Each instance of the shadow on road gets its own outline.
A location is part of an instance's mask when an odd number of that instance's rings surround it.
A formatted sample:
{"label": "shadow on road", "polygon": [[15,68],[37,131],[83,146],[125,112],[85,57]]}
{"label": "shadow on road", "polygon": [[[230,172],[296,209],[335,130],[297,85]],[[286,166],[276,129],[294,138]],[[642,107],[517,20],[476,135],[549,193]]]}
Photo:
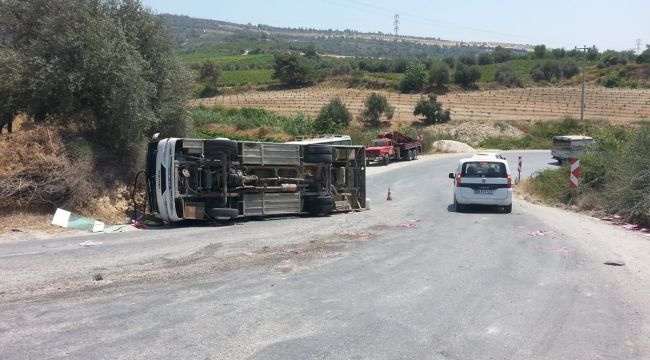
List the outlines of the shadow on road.
{"label": "shadow on road", "polygon": [[[462,213],[486,214],[504,213],[504,208],[500,206],[476,205],[466,205]],[[447,212],[454,212],[459,213],[455,209],[454,203],[447,205]]]}

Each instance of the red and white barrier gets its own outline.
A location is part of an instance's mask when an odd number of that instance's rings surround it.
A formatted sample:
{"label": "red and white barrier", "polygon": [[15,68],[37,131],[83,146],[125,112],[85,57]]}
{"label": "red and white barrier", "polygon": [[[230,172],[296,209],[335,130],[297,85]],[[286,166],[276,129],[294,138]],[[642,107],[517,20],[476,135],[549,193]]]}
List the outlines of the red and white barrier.
{"label": "red and white barrier", "polygon": [[572,189],[577,189],[579,184],[580,168],[580,164],[579,159],[570,159],[571,170],[570,175],[570,182],[569,187]]}

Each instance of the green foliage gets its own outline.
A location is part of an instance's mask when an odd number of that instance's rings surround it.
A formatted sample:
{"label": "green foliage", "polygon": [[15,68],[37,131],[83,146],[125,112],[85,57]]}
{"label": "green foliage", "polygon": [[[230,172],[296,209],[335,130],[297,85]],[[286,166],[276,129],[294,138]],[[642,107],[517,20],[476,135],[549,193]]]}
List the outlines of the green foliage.
{"label": "green foliage", "polygon": [[623,52],[619,52],[611,50],[606,50],[600,57],[600,61],[598,65],[599,68],[603,68],[609,66],[618,65],[618,64],[622,65],[626,65],[628,61],[628,58],[630,58],[630,54]]}
{"label": "green foliage", "polygon": [[351,113],[340,98],[336,97],[327,104],[322,107],[319,114],[314,122],[314,128],[317,133],[337,133],[342,129],[348,127],[353,118]]}
{"label": "green foliage", "polygon": [[531,70],[530,74],[532,79],[535,81],[550,81],[548,82],[558,81],[565,78],[571,78],[579,72],[577,65],[572,59],[568,59],[560,61],[551,59],[547,59],[536,63]]}
{"label": "green foliage", "polygon": [[455,70],[454,75],[454,82],[464,87],[470,87],[481,78],[481,69],[477,66],[467,66],[461,63],[458,63]]}
{"label": "green foliage", "polygon": [[377,128],[382,125],[381,116],[385,115],[387,120],[392,120],[394,109],[389,103],[385,96],[372,92],[363,102],[364,107],[361,116],[363,121],[370,127]]}
{"label": "green foliage", "polygon": [[[581,160],[581,180],[577,195],[578,205],[584,208],[593,209],[621,215],[628,221],[644,226],[650,226],[650,160],[647,155],[650,151],[650,126],[646,124],[631,130],[621,130],[605,132],[602,136],[597,139],[596,146],[592,152]],[[531,191],[549,203],[567,202],[573,199],[567,185],[569,174],[568,165],[558,170],[546,170],[538,174],[531,182]]]}
{"label": "green foliage", "polygon": [[509,49],[504,48],[500,46],[496,46],[492,53],[492,55],[495,63],[501,63],[509,61],[513,59],[512,51]]}
{"label": "green foliage", "polygon": [[539,172],[530,180],[530,191],[546,203],[550,204],[557,203],[567,203],[571,197],[570,190],[568,185],[569,181],[569,166],[564,166],[559,169],[546,169]]}
{"label": "green foliage", "polygon": [[277,80],[272,79],[273,70],[269,69],[258,69],[254,70],[246,70],[224,71],[218,82],[218,86],[241,86],[251,84],[259,84],[257,85],[277,83]]}
{"label": "green foliage", "polygon": [[293,117],[287,117],[278,115],[262,109],[256,108],[224,109],[220,107],[208,108],[200,106],[191,109],[190,113],[194,128],[201,129],[210,124],[216,124],[230,127],[238,131],[253,130],[264,130],[260,133],[270,132],[279,133],[284,133],[292,136],[307,135],[314,132],[314,125],[312,120],[304,114],[299,114]]}
{"label": "green foliage", "polygon": [[615,74],[611,74],[601,80],[602,85],[608,88],[613,88],[621,86],[622,82],[622,81],[618,75]]}
{"label": "green foliage", "polygon": [[650,44],[649,46],[648,44],[647,49],[637,56],[636,61],[639,64],[650,64]]}
{"label": "green foliage", "polygon": [[542,44],[534,47],[534,57],[538,59],[543,59],[546,55],[546,46]]}
{"label": "green foliage", "polygon": [[457,59],[459,63],[469,66],[477,65],[477,60],[476,56],[467,54],[466,55],[462,55],[457,58],[459,59]]}
{"label": "green foliage", "polygon": [[273,79],[277,79],[289,85],[300,85],[308,83],[314,80],[315,76],[315,71],[313,65],[300,55],[292,53],[274,54],[274,72],[272,76]]}
{"label": "green foliage", "polygon": [[480,53],[478,57],[478,64],[481,65],[487,65],[492,64],[494,63],[494,59],[492,54],[490,53]]}
{"label": "green foliage", "polygon": [[427,74],[425,66],[419,61],[415,60],[410,62],[406,65],[406,70],[403,78],[400,83],[400,90],[403,92],[416,92],[422,90],[426,82],[427,78]]}
{"label": "green foliage", "polygon": [[520,137],[502,136],[489,137],[480,142],[479,146],[485,148],[496,148],[505,150],[516,149],[550,149],[552,144],[552,137],[558,135],[569,135],[582,133],[586,131],[587,135],[595,136],[601,133],[604,129],[608,127],[606,124],[596,123],[589,121],[583,123],[573,118],[569,117],[559,121],[537,121],[527,125],[519,124],[519,126],[526,135]]}
{"label": "green foliage", "polygon": [[314,44],[310,44],[304,48],[303,51],[304,56],[308,59],[316,61],[320,59],[320,57]]}
{"label": "green foliage", "polygon": [[426,97],[422,96],[416,105],[413,113],[416,117],[417,115],[424,116],[425,120],[425,124],[429,125],[448,122],[451,120],[450,115],[450,109],[443,110],[442,104],[438,102],[435,94],[430,94]]}
{"label": "green foliage", "polygon": [[522,87],[522,82],[519,76],[513,69],[513,68],[506,64],[503,64],[498,67],[495,73],[495,81],[502,85],[509,87]]}
{"label": "green foliage", "polygon": [[588,61],[592,61],[597,60],[600,54],[598,50],[595,46],[593,46],[587,50],[586,57],[586,58]]}
{"label": "green foliage", "polygon": [[49,119],[76,124],[92,130],[98,143],[121,154],[132,154],[131,148],[148,135],[158,131],[164,136],[183,136],[186,131],[186,105],[190,91],[190,74],[174,57],[174,44],[162,22],[138,1],[126,0],[38,0],[28,1],[8,0],[0,2],[0,21],[14,38],[3,58],[20,59],[21,68],[11,67],[12,61],[2,63],[9,67],[0,69],[2,75],[0,89],[6,89],[7,81],[19,80],[19,85],[11,91],[12,109],[33,114],[37,120]]}
{"label": "green foliage", "polygon": [[199,73],[198,80],[208,85],[215,86],[219,79],[222,73],[222,69],[217,63],[212,60],[205,60],[201,65],[199,69]]}
{"label": "green foliage", "polygon": [[553,48],[551,52],[552,56],[556,59],[560,59],[566,57],[567,53],[565,49],[563,48]]}
{"label": "green foliage", "polygon": [[435,86],[440,88],[446,86],[450,81],[450,69],[446,62],[439,62],[441,63],[434,64],[431,68],[429,74],[429,83],[431,86]]}

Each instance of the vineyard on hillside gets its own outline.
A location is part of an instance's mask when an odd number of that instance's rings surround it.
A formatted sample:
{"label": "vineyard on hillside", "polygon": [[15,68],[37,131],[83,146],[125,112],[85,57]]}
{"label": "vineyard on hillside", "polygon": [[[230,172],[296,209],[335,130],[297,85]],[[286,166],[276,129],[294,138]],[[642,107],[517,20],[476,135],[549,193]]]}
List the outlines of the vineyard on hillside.
{"label": "vineyard on hillside", "polygon": [[[453,119],[531,120],[544,119],[560,119],[568,116],[579,117],[580,111],[580,87],[538,87],[487,91],[460,92],[439,96],[438,100],[451,109]],[[293,90],[251,92],[233,95],[227,95],[193,101],[193,105],[218,106],[229,108],[254,107],[261,108],[284,115],[293,115],[299,112],[314,116],[326,102],[337,96],[341,98],[355,116],[360,115],[365,97],[373,91],[369,90],[322,88],[313,87]],[[604,119],[612,121],[626,121],[644,119],[650,119],[650,89],[613,89],[593,87],[586,90],[585,117],[593,119]],[[391,105],[395,107],[393,122],[410,123],[416,120],[413,111],[420,94],[403,94],[381,91],[377,91],[388,98]]]}

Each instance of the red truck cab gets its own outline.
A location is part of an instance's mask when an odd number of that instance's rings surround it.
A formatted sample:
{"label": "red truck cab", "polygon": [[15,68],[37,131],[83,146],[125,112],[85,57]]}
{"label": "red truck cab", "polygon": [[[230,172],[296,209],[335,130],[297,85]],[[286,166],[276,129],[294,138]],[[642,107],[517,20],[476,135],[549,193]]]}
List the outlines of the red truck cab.
{"label": "red truck cab", "polygon": [[395,160],[413,160],[417,159],[417,155],[422,152],[422,141],[419,139],[413,139],[399,132],[386,132],[378,134],[376,139],[372,139],[370,146],[366,148],[366,158],[368,162],[378,161],[386,165]]}

